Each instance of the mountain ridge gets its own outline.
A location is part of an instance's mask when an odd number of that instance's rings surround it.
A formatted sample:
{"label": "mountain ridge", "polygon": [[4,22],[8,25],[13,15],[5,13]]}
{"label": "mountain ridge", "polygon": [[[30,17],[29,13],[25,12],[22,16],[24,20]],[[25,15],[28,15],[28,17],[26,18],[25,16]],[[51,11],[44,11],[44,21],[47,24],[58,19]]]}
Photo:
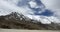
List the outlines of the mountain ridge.
{"label": "mountain ridge", "polygon": [[[22,14],[20,14],[16,12],[12,12],[11,14],[4,16],[0,16],[0,28],[9,29],[25,29],[38,30],[60,30],[60,26],[59,25],[54,23],[48,24],[42,24],[41,22],[37,22],[37,20],[33,20],[27,17],[26,17]],[[18,15],[19,15],[19,16],[18,17]],[[35,22],[34,23],[34,21],[35,21]]]}

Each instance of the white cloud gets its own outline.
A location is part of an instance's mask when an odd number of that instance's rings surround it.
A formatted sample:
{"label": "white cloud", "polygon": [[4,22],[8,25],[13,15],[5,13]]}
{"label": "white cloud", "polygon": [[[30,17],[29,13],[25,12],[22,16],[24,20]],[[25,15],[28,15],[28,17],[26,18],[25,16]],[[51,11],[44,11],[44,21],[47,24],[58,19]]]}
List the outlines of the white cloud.
{"label": "white cloud", "polygon": [[[29,13],[33,14],[32,10],[30,10],[27,6],[23,7],[19,7],[15,5],[17,4],[12,3],[12,4],[7,1],[1,0],[0,1],[0,9],[2,9],[3,12],[6,13],[13,12],[17,11],[16,12],[24,14],[29,14]],[[4,11],[5,11],[6,12],[4,12]],[[0,11],[1,11],[1,10],[0,10]]]}
{"label": "white cloud", "polygon": [[42,2],[46,7],[46,8],[53,9],[60,9],[60,0],[41,0]]}
{"label": "white cloud", "polygon": [[[12,12],[15,11],[21,13],[25,15],[25,14],[34,14],[34,11],[32,11],[30,8],[28,8],[28,6],[21,7],[21,6],[19,8],[16,3],[18,3],[19,1],[23,1],[23,0],[0,0],[0,8],[5,11],[5,13],[7,13],[8,14],[9,12]],[[32,4],[36,2],[33,2],[29,4]],[[32,6],[36,6],[37,7],[36,4]],[[25,1],[28,1],[28,0]],[[42,10],[43,10],[43,9]],[[7,13],[8,12],[8,13]]]}
{"label": "white cloud", "polygon": [[36,0],[32,0],[28,2],[31,8],[38,9],[38,8],[42,9],[38,12],[36,13],[40,13],[45,12],[45,6],[43,4],[39,5],[37,4]]}
{"label": "white cloud", "polygon": [[49,9],[53,12],[55,13],[53,14],[59,18],[60,18],[60,0],[41,0],[44,5],[45,5],[47,9]]}
{"label": "white cloud", "polygon": [[37,5],[37,3],[33,1],[30,1],[29,3],[32,9],[33,8],[38,8]]}

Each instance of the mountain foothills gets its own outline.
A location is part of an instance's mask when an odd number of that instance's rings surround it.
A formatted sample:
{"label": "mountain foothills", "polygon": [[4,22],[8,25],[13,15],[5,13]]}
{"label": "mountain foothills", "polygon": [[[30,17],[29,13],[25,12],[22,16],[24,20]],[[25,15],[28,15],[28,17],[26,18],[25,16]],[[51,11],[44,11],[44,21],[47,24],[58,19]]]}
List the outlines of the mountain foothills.
{"label": "mountain foothills", "polygon": [[13,12],[8,15],[4,16],[0,16],[0,28],[7,29],[23,29],[36,30],[60,30],[60,25],[59,25],[55,23],[47,24],[43,24],[40,22],[36,20],[33,20],[28,17],[27,17],[22,14],[20,14],[16,12]]}

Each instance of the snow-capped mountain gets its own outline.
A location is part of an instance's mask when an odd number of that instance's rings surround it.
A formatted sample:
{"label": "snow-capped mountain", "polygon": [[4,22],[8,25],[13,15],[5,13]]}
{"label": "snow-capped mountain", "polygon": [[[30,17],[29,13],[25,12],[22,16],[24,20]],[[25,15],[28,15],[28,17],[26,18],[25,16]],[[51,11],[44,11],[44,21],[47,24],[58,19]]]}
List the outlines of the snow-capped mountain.
{"label": "snow-capped mountain", "polygon": [[30,20],[31,20],[31,19],[27,17],[22,14],[20,14],[16,12],[13,12],[8,15],[6,15],[5,19],[7,20],[11,18],[14,18],[15,20],[19,20],[17,19],[22,20],[27,20],[25,21]]}
{"label": "snow-capped mountain", "polygon": [[20,14],[16,12],[11,12],[13,13],[8,14],[10,15],[0,16],[0,28],[11,29],[34,29],[41,30],[39,29],[43,30],[41,29],[46,30],[44,29],[49,30],[47,29],[51,30],[49,29],[54,30],[59,30],[60,29],[60,25],[57,24],[52,22],[51,24],[44,24],[39,21],[33,19],[29,19],[31,18],[25,16],[22,14]]}

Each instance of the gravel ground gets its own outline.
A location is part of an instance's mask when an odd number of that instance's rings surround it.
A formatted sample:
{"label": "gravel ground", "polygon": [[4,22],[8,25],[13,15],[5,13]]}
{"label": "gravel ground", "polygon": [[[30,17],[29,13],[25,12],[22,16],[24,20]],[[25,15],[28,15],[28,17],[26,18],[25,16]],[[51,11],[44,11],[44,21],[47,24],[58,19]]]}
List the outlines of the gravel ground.
{"label": "gravel ground", "polygon": [[56,30],[26,30],[14,29],[0,29],[0,32],[60,32],[60,31]]}

